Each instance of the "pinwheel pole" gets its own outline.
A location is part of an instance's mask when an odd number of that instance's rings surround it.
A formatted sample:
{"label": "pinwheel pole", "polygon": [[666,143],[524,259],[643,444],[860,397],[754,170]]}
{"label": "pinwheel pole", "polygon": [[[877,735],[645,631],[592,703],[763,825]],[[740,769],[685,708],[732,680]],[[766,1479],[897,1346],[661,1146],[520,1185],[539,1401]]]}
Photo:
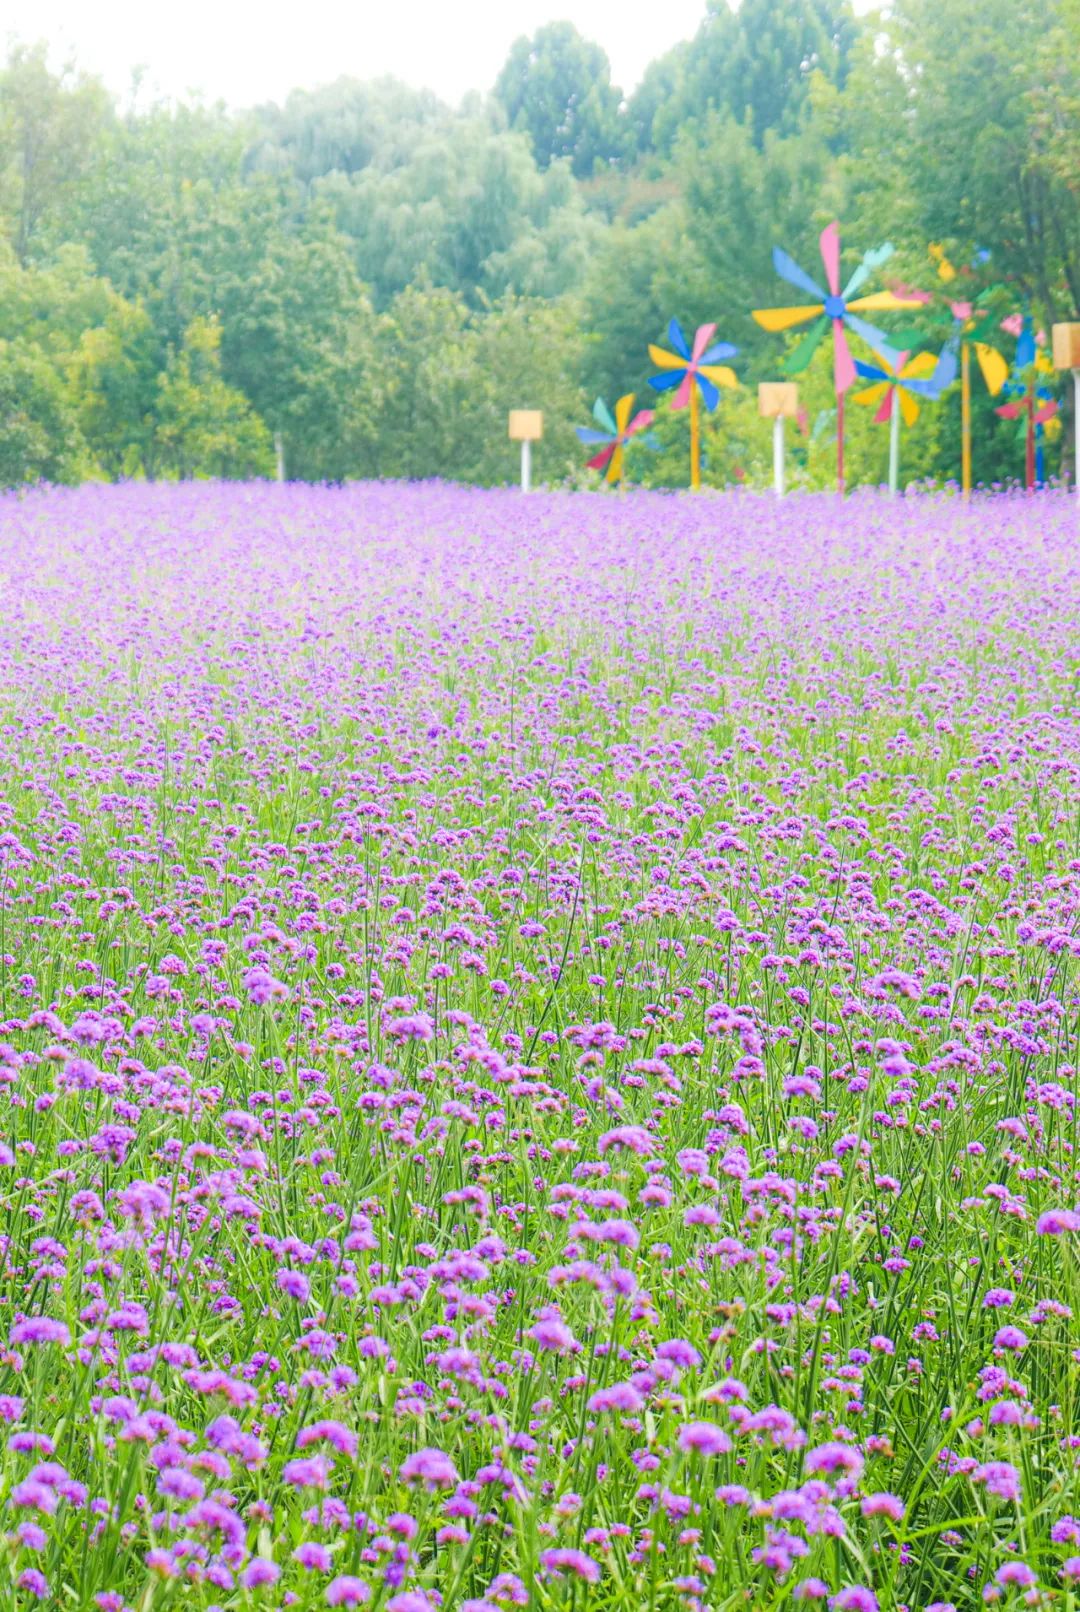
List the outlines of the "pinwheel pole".
{"label": "pinwheel pole", "polygon": [[691,489],[698,492],[701,486],[700,449],[700,410],[698,390],[691,386],[689,403],[690,417],[691,472]]}
{"label": "pinwheel pole", "polygon": [[1059,323],[1052,326],[1052,351],[1054,365],[1058,370],[1071,370],[1074,390],[1074,415],[1073,422],[1074,444],[1074,479],[1078,498],[1080,498],[1080,323]]}
{"label": "pinwheel pole", "polygon": [[965,500],[970,499],[972,480],[971,420],[970,345],[967,341],[961,341],[961,427],[962,449],[962,495]]}

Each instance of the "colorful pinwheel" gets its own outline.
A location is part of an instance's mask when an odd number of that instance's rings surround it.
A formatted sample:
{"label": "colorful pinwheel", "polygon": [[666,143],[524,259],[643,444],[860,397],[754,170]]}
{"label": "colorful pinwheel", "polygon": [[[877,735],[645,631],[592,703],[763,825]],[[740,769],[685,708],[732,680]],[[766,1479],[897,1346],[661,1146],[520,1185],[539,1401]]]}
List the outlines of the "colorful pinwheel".
{"label": "colorful pinwheel", "polygon": [[1046,384],[1040,384],[1040,377],[1054,372],[1049,358],[1040,353],[1030,313],[1021,317],[1012,377],[1004,383],[1004,391],[1012,400],[994,410],[998,415],[1007,419],[1023,419],[1019,438],[1025,442],[1025,484],[1028,491],[1033,490],[1037,482],[1045,480],[1042,446],[1046,424],[1058,414],[1058,404]]}
{"label": "colorful pinwheel", "polygon": [[[593,408],[593,417],[600,429],[577,427],[577,436],[581,442],[590,445],[603,444],[601,451],[588,461],[588,468],[598,470],[606,469],[606,480],[611,483],[619,482],[623,475],[625,448],[634,435],[647,430],[654,418],[654,411],[644,408],[631,418],[634,396],[633,392],[620,397],[616,402],[614,418],[603,399],[597,398]],[[648,444],[652,440],[647,436],[640,439]]]}
{"label": "colorful pinwheel", "polygon": [[789,375],[804,371],[831,326],[834,345],[834,383],[837,401],[838,489],[843,491],[843,398],[857,376],[845,329],[845,325],[880,353],[895,357],[886,336],[859,316],[863,311],[892,310],[918,305],[917,301],[887,290],[855,298],[862,285],[893,253],[890,243],[866,253],[845,288],[840,290],[840,244],[838,223],[831,223],[820,235],[820,247],[828,290],[828,294],[787,254],[777,247],[773,251],[774,270],[785,280],[818,299],[813,305],[753,310],[753,317],[763,329],[779,333],[811,320],[816,321],[782,366]]}
{"label": "colorful pinwheel", "polygon": [[691,456],[691,488],[700,489],[700,442],[699,393],[710,413],[719,403],[719,387],[734,388],[739,384],[733,370],[717,361],[735,356],[737,348],[728,342],[712,343],[716,325],[712,323],[700,326],[696,331],[692,348],[688,346],[680,324],[673,317],[667,330],[675,353],[650,344],[649,353],[652,362],[665,373],[651,377],[649,384],[658,391],[676,390],[672,403],[673,410],[690,406]]}
{"label": "colorful pinwheel", "polygon": [[853,395],[853,402],[869,407],[878,406],[874,419],[875,423],[890,423],[889,485],[891,495],[896,496],[898,489],[900,435],[900,421],[910,427],[918,417],[920,400],[937,400],[941,393],[937,380],[940,359],[929,353],[918,354],[909,360],[906,354],[900,353],[894,364],[881,355],[874,364],[856,360],[856,370],[859,376],[874,383]]}

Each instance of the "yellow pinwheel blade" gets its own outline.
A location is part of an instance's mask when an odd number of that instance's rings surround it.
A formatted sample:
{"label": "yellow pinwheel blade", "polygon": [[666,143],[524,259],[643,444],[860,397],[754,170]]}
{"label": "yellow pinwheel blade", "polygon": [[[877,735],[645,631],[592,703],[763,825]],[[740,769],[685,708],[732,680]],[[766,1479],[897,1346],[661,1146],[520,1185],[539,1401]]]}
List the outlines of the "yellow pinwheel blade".
{"label": "yellow pinwheel blade", "polygon": [[934,354],[928,352],[918,354],[905,364],[900,373],[905,379],[927,378],[935,371],[938,360]]}
{"label": "yellow pinwheel blade", "polygon": [[918,403],[912,395],[902,388],[897,388],[902,418],[905,425],[910,426],[914,424],[918,416],[919,410]]}
{"label": "yellow pinwheel blade", "polygon": [[617,444],[609,461],[605,479],[610,483],[614,483],[620,480],[622,476],[623,458],[623,451],[622,444]]}
{"label": "yellow pinwheel blade", "polygon": [[648,350],[651,361],[660,369],[677,369],[686,368],[688,361],[678,355],[657,346],[650,344]]}
{"label": "yellow pinwheel blade", "polygon": [[881,402],[888,388],[888,382],[883,381],[875,384],[854,394],[852,400],[857,403],[869,407],[874,406]]}
{"label": "yellow pinwheel blade", "polygon": [[737,377],[731,367],[720,365],[705,365],[700,367],[698,373],[704,376],[718,387],[736,388],[739,384]]}
{"label": "yellow pinwheel blade", "polygon": [[774,333],[783,331],[824,313],[824,304],[810,306],[777,308],[754,310],[752,316],[762,329]]}
{"label": "yellow pinwheel blade", "polygon": [[1004,357],[995,349],[984,343],[977,342],[973,344],[984,381],[991,395],[997,395],[1001,390],[1008,376],[1008,364]]}
{"label": "yellow pinwheel blade", "polygon": [[630,419],[635,394],[631,393],[620,397],[617,401],[615,409],[615,418],[617,431],[621,437],[625,432]]}
{"label": "yellow pinwheel blade", "polygon": [[922,305],[919,299],[902,297],[891,291],[886,290],[873,293],[850,302],[846,305],[848,309],[856,312],[898,310]]}

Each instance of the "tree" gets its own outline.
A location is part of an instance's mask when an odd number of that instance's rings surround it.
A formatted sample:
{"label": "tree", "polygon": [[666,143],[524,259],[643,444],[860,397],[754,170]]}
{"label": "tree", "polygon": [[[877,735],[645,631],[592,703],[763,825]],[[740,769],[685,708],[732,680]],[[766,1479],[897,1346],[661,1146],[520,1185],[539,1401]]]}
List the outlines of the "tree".
{"label": "tree", "polygon": [[199,318],[186,331],[181,349],[170,354],[167,368],[159,378],[152,469],[158,475],[180,479],[211,477],[241,479],[269,474],[274,460],[269,431],[242,394],[223,380],[220,370],[220,329],[214,320]]}
{"label": "tree", "polygon": [[544,169],[556,158],[569,158],[575,175],[588,176],[598,164],[616,160],[624,150],[625,140],[619,116],[622,93],[611,85],[609,60],[601,47],[583,38],[569,22],[554,22],[539,29],[531,39],[522,36],[514,44],[495,84],[494,95],[505,111],[510,128],[528,133],[537,164]]}
{"label": "tree", "polygon": [[61,377],[39,349],[0,339],[0,486],[7,487],[36,482],[65,483],[80,480],[92,467]]}
{"label": "tree", "polygon": [[15,47],[0,75],[0,207],[7,220],[8,237],[20,263],[25,263],[32,253],[65,238],[67,212],[73,197],[101,156],[101,138],[112,113],[108,97],[99,81],[68,68],[56,76],[48,70],[44,45],[31,48]]}

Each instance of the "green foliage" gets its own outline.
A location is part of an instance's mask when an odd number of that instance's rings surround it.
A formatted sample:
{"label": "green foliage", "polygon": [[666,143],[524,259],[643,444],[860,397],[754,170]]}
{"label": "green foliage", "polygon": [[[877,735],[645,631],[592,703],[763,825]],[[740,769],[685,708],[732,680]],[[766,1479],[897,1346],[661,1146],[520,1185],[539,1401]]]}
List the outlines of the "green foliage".
{"label": "green foliage", "polygon": [[397,297],[384,319],[380,335],[385,390],[376,470],[379,475],[413,479],[435,475],[484,485],[517,480],[519,447],[507,439],[507,414],[512,407],[538,408],[545,414],[545,439],[534,447],[534,477],[538,481],[563,479],[579,458],[573,426],[581,418],[585,401],[572,360],[575,322],[572,308],[564,302],[547,303],[509,297],[481,314],[470,312],[462,299],[447,291],[411,289]]}
{"label": "green foliage", "polygon": [[192,322],[178,351],[171,354],[158,382],[157,424],[152,449],[154,474],[168,478],[185,479],[213,477],[239,479],[269,474],[274,460],[268,429],[251,408],[244,396],[221,377],[220,330],[215,321],[199,318]]}
{"label": "green foliage", "polygon": [[86,446],[79,432],[78,422],[59,374],[39,350],[0,339],[0,488],[35,482],[66,483],[77,481],[90,470]]}
{"label": "green foliage", "polygon": [[601,47],[584,39],[570,22],[554,22],[541,27],[532,38],[521,37],[515,42],[494,87],[494,97],[504,108],[510,127],[528,134],[536,162],[544,169],[555,159],[568,158],[576,175],[586,177],[597,166],[619,158],[626,144],[620,117],[621,92],[610,84],[610,62]]}

